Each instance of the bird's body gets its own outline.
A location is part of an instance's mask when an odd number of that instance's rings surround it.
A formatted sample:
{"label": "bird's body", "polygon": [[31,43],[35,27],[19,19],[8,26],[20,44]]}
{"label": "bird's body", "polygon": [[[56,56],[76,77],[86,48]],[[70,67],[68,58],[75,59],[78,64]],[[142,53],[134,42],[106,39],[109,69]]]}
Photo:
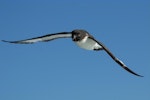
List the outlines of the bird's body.
{"label": "bird's body", "polygon": [[75,42],[78,46],[84,49],[89,50],[99,50],[103,48],[97,43],[91,39],[88,39],[88,37],[85,37],[83,40]]}
{"label": "bird's body", "polygon": [[125,64],[111,53],[110,50],[107,49],[102,43],[98,41],[86,31],[85,30],[81,30],[77,29],[78,30],[74,30],[71,32],[63,32],[52,34],[50,34],[34,38],[28,39],[17,41],[8,41],[2,40],[5,42],[13,43],[22,44],[26,44],[38,42],[45,42],[60,38],[72,38],[73,41],[80,47],[87,50],[95,50],[93,51],[103,50],[117,63],[123,68],[127,71],[137,76],[142,76],[138,74],[129,69]]}

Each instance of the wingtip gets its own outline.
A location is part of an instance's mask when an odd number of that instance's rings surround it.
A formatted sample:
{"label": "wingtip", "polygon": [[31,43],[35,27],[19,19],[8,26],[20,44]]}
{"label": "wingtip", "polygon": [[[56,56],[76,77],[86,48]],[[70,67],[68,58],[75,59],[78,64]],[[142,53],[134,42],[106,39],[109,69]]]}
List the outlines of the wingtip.
{"label": "wingtip", "polygon": [[4,42],[8,42],[10,41],[2,40],[0,41]]}
{"label": "wingtip", "polygon": [[127,67],[124,67],[124,69],[133,74],[140,77],[145,77],[134,72]]}
{"label": "wingtip", "polygon": [[144,76],[137,74],[133,74],[139,77],[144,77]]}
{"label": "wingtip", "polygon": [[145,76],[139,75],[137,76],[141,77],[143,77]]}
{"label": "wingtip", "polygon": [[5,40],[1,40],[2,42],[13,43],[15,42]]}

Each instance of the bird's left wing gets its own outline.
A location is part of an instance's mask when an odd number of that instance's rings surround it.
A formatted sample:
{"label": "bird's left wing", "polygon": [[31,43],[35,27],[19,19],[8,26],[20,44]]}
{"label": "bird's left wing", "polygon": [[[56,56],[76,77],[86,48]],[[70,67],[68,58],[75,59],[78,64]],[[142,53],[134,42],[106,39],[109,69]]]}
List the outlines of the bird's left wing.
{"label": "bird's left wing", "polygon": [[134,72],[130,69],[120,60],[111,53],[110,50],[105,47],[105,45],[103,45],[103,44],[92,37],[90,38],[95,41],[101,46],[102,46],[103,50],[105,50],[110,57],[123,68],[127,71],[137,76],[144,77]]}
{"label": "bird's left wing", "polygon": [[1,40],[4,42],[14,43],[23,44],[29,44],[37,42],[45,42],[60,38],[71,38],[72,34],[71,32],[61,32],[59,33],[49,34],[42,36],[28,39],[16,41],[11,41]]}

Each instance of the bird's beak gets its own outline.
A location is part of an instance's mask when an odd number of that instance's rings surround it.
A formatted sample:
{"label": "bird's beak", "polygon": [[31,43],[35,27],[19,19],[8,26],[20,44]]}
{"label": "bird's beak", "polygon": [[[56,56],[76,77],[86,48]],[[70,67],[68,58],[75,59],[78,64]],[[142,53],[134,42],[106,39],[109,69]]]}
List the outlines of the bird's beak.
{"label": "bird's beak", "polygon": [[72,39],[73,41],[77,41],[77,40],[76,36],[73,36]]}

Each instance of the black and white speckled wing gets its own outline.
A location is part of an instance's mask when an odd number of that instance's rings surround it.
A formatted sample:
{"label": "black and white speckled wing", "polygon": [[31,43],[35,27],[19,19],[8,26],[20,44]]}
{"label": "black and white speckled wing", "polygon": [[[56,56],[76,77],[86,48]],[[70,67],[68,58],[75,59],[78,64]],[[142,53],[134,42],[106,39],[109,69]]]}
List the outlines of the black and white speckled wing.
{"label": "black and white speckled wing", "polygon": [[130,69],[120,60],[111,53],[110,50],[105,47],[105,45],[104,45],[100,42],[94,39],[94,38],[90,38],[92,39],[98,43],[103,49],[104,50],[105,50],[110,57],[123,68],[127,71],[137,76],[144,77],[134,72]]}
{"label": "black and white speckled wing", "polygon": [[28,39],[16,41],[11,41],[1,40],[4,42],[14,43],[21,44],[29,44],[37,42],[45,42],[60,38],[71,38],[72,34],[71,32],[62,32],[58,33],[50,34],[38,37]]}

